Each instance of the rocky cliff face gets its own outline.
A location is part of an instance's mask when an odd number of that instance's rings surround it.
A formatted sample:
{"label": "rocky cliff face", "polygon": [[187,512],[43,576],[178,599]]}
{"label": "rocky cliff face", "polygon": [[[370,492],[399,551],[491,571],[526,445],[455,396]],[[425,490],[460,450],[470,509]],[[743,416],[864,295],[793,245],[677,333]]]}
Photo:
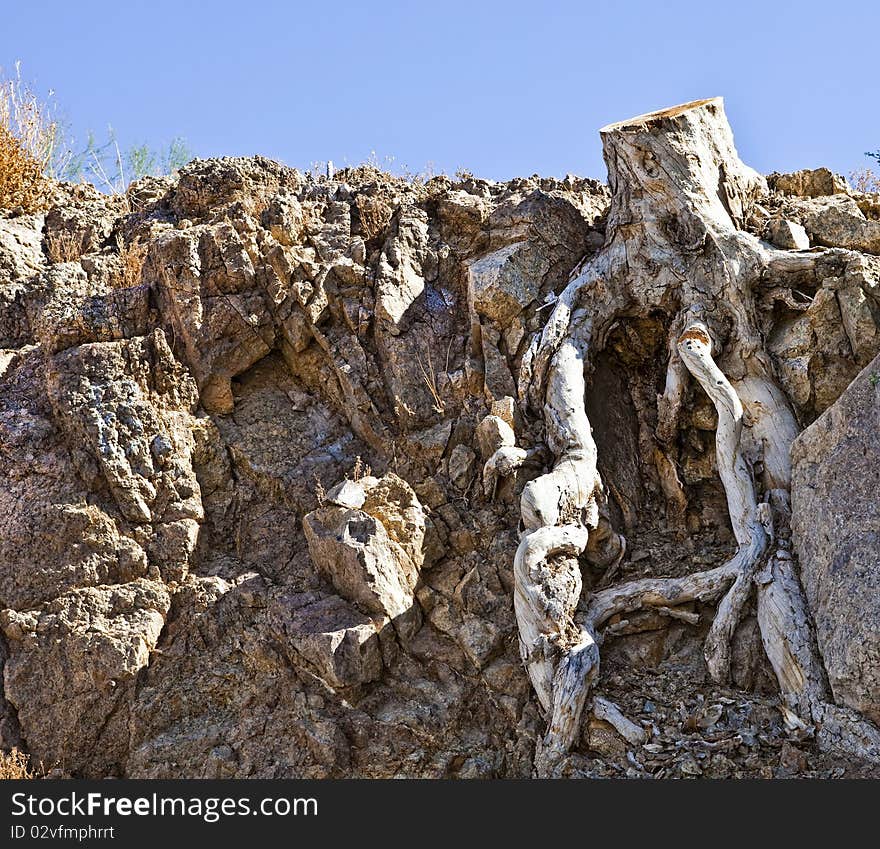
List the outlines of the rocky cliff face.
{"label": "rocky cliff face", "polygon": [[[418,185],[363,167],[318,180],[258,158],[193,161],[174,179],[141,179],[121,198],[61,184],[47,213],[0,217],[0,664],[0,743],[21,746],[63,775],[132,777],[529,777],[545,722],[519,657],[512,565],[519,540],[519,495],[552,462],[541,423],[516,401],[522,355],[572,274],[604,244],[610,192],[595,180],[529,178],[503,183],[440,177]],[[798,256],[812,244],[845,247],[763,295],[773,365],[803,427],[813,422],[795,449],[794,531],[826,670],[838,702],[879,718],[876,614],[866,588],[880,583],[876,503],[877,355],[880,343],[880,203],[821,171],[776,176],[746,228]],[[712,608],[695,603],[613,617],[606,633],[597,699],[560,775],[709,775],[876,774],[877,766],[818,751],[811,730],[784,724],[753,612],[735,631],[731,686],[710,684],[701,651]],[[724,561],[733,538],[714,464],[715,410],[696,390],[686,396],[677,452],[688,512],[672,521],[645,427],[663,384],[666,326],[649,311],[617,326],[588,379],[587,398],[613,525],[629,539],[624,560],[605,570],[583,563],[584,594],[619,577],[686,574]]]}

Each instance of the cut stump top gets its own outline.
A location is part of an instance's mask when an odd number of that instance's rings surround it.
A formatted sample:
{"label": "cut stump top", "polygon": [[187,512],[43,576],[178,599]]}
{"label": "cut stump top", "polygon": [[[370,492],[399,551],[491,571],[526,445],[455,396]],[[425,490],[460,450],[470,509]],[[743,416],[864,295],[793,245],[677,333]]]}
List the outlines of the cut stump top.
{"label": "cut stump top", "polygon": [[686,112],[698,110],[710,104],[723,108],[723,97],[714,97],[689,102],[643,114],[632,118],[606,125],[599,130],[601,134],[633,128],[639,128],[663,119],[676,117]]}

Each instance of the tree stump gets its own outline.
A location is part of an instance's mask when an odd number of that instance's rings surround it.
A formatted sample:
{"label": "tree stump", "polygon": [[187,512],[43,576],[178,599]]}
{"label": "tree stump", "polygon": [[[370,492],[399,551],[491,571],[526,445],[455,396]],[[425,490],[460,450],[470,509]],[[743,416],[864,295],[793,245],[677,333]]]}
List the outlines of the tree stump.
{"label": "tree stump", "polygon": [[[544,764],[566,752],[579,736],[581,716],[598,669],[602,625],[617,612],[721,599],[703,651],[712,678],[723,683],[730,674],[730,639],[756,586],[761,634],[788,710],[801,722],[822,722],[829,697],[787,538],[791,468],[788,450],[799,429],[791,404],[778,385],[764,344],[768,320],[759,308],[759,297],[792,270],[818,262],[827,251],[796,255],[774,249],[743,229],[757,197],[766,190],[765,179],[739,160],[720,97],[693,102],[606,126],[601,132],[612,197],[604,247],[581,268],[561,294],[550,317],[523,357],[518,389],[522,406],[543,416],[546,442],[556,459],[551,471],[526,485],[521,498],[522,537],[515,559],[515,605],[523,660],[549,725],[541,751]],[[639,580],[601,590],[586,600],[586,616],[576,616],[582,585],[578,555],[605,567],[622,558],[626,543],[609,522],[596,447],[584,405],[585,375],[617,321],[656,316],[669,328],[665,389],[657,398],[654,459],[670,517],[682,516],[687,502],[675,472],[673,445],[684,395],[692,376],[711,399],[717,413],[716,460],[737,547],[730,560],[720,567],[681,578]],[[857,717],[850,717],[852,746],[877,730]],[[762,471],[756,475],[744,451],[744,432],[761,453]]]}

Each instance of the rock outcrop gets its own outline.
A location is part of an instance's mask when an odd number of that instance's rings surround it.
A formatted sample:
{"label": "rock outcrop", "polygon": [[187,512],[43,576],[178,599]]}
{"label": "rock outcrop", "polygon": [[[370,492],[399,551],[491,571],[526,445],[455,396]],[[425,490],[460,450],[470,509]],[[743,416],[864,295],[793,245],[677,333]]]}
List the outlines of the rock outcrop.
{"label": "rock outcrop", "polygon": [[[528,777],[540,758],[546,718],[522,662],[514,606],[514,559],[520,540],[519,497],[550,466],[557,444],[523,402],[522,363],[565,289],[606,242],[611,192],[597,180],[530,177],[501,183],[471,177],[404,180],[364,166],[319,179],[257,157],[195,160],[173,178],[144,178],[118,198],[59,183],[44,214],[0,216],[0,746],[19,745],[59,774],[95,777]],[[880,244],[875,239],[880,203],[824,172],[774,176],[741,226],[744,237],[784,258],[749,307],[767,323],[767,353],[805,433],[797,443],[793,526],[807,595],[835,700],[880,720],[871,588],[876,572],[876,494],[871,491],[877,400],[870,362],[880,349]],[[700,650],[714,610],[712,599],[694,599],[608,618],[596,686],[599,695],[556,775],[869,775],[877,766],[821,751],[807,732],[797,737],[779,710],[753,604],[732,638],[731,683],[712,683]],[[694,389],[681,393],[678,430],[658,440],[657,395],[664,393],[668,328],[659,313],[642,309],[608,327],[585,390],[608,498],[595,506],[607,537],[579,561],[564,551],[545,565],[551,582],[564,561],[582,576],[570,600],[579,616],[595,593],[622,580],[688,575],[725,562],[733,536],[716,470],[713,407]],[[748,459],[759,470],[763,461],[757,436]]]}

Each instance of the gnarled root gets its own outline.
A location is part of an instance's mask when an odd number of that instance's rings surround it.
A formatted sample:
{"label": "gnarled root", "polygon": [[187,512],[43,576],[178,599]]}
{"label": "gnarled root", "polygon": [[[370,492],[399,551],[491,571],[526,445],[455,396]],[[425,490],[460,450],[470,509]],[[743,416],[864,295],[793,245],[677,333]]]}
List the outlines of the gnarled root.
{"label": "gnarled root", "polygon": [[[753,426],[752,438],[761,441],[764,464],[764,481],[769,503],[757,503],[752,473],[744,459],[741,444],[743,407],[738,395],[711,358],[711,342],[706,326],[694,321],[682,334],[678,347],[683,361],[716,405],[718,416],[716,443],[717,465],[726,492],[732,525],[739,544],[737,554],[728,566],[735,565],[736,579],[719,606],[703,650],[711,676],[717,681],[725,681],[730,673],[730,641],[754,582],[757,586],[758,621],[764,648],[779,683],[787,725],[794,730],[808,728],[804,718],[817,724],[819,744],[880,761],[880,730],[854,713],[828,702],[828,691],[801,589],[788,548],[789,525],[790,445],[796,433],[793,417],[778,389],[763,376],[746,377],[738,382],[751,404],[762,411]],[[780,539],[775,551],[766,557],[773,540],[773,520],[777,521]]]}
{"label": "gnarled root", "polygon": [[725,682],[729,679],[731,664],[731,643],[733,635],[752,592],[753,580],[764,558],[772,537],[772,513],[768,504],[762,503],[756,506],[755,517],[750,526],[751,535],[748,543],[739,547],[732,561],[737,570],[736,580],[719,605],[704,645],[704,654],[710,674],[715,682]]}
{"label": "gnarled root", "polygon": [[813,717],[816,707],[827,699],[827,689],[813,643],[814,639],[799,582],[794,573],[793,564],[787,551],[780,549],[770,557],[765,567],[756,576],[757,592],[757,616],[764,649],[776,676],[784,699],[790,708],[803,717]]}
{"label": "gnarled root", "polygon": [[593,682],[599,671],[599,652],[597,644],[588,630],[582,630],[578,642],[567,650],[557,667],[553,685],[553,705],[549,727],[545,739],[545,745],[551,750],[564,753],[575,743],[580,731],[580,721],[585,703]]}
{"label": "gnarled root", "polygon": [[647,607],[672,607],[692,601],[711,601],[719,597],[735,580],[740,570],[740,565],[735,558],[720,567],[676,578],[647,578],[604,589],[594,594],[589,601],[584,619],[584,627],[598,629],[612,616],[618,613],[632,612]]}
{"label": "gnarled root", "polygon": [[733,585],[720,604],[706,641],[704,654],[712,679],[722,683],[730,677],[730,642],[752,590],[752,583],[773,535],[771,510],[768,504],[758,504],[752,473],[742,453],[741,440],[744,410],[739,397],[712,357],[712,344],[708,329],[701,321],[694,321],[687,326],[678,341],[678,351],[684,365],[710,397],[717,411],[716,452],[717,467],[725,490],[731,522],[739,546],[735,559],[738,571]]}
{"label": "gnarled root", "polygon": [[552,471],[527,484],[521,496],[521,517],[525,530],[516,555],[514,569],[516,618],[519,627],[521,653],[541,705],[550,719],[543,749],[546,756],[556,756],[568,750],[579,734],[581,714],[593,679],[598,671],[598,649],[591,630],[577,626],[573,616],[581,595],[582,583],[577,556],[586,550],[589,556],[607,564],[619,560],[623,550],[623,539],[614,533],[600,509],[601,481],[596,468],[597,452],[584,406],[583,360],[580,348],[567,339],[558,346],[550,361],[544,410],[549,445],[558,459]]}
{"label": "gnarled root", "polygon": [[764,648],[779,683],[787,721],[804,726],[801,716],[816,725],[819,748],[839,751],[880,763],[880,729],[853,710],[833,704],[820,662],[802,590],[789,553],[785,548],[779,548],[756,577],[758,619]]}
{"label": "gnarled root", "polygon": [[677,329],[671,336],[669,345],[670,351],[663,394],[657,395],[657,411],[656,442],[652,453],[652,457],[666,505],[667,522],[680,535],[684,535],[686,528],[687,499],[674,460],[676,453],[674,442],[678,427],[681,408],[688,382],[688,370],[675,349],[679,333]]}
{"label": "gnarled root", "polygon": [[757,504],[756,494],[751,472],[743,456],[740,443],[743,424],[743,407],[739,397],[712,357],[712,343],[708,329],[703,322],[695,321],[687,326],[678,341],[678,351],[683,363],[711,399],[718,415],[716,435],[716,456],[718,471],[725,491],[732,528],[738,545],[748,544],[752,532],[751,527]]}
{"label": "gnarled root", "polygon": [[572,618],[582,590],[581,574],[575,557],[586,547],[588,533],[585,528],[573,525],[558,527],[541,527],[525,534],[519,545],[514,562],[514,606],[519,629],[520,651],[539,701],[546,712],[550,713],[553,700],[553,681],[556,665],[569,646],[578,642],[579,633]]}

